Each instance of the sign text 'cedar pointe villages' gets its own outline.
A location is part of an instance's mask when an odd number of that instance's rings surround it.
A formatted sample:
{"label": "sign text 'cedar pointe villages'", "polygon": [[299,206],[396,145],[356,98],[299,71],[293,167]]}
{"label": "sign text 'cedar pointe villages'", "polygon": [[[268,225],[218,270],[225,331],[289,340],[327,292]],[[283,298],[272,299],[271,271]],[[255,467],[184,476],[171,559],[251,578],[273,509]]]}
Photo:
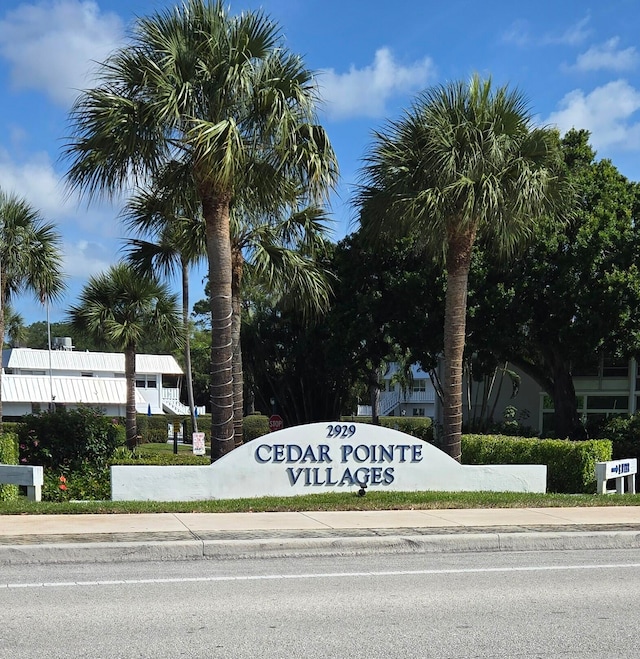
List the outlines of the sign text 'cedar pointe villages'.
{"label": "sign text 'cedar pointe villages'", "polygon": [[[308,486],[341,486],[391,485],[395,478],[393,463],[417,463],[422,461],[423,443],[407,444],[398,444],[356,443],[352,442],[337,444],[305,444],[289,443],[259,444],[254,452],[255,461],[259,464],[283,464],[291,487],[299,483]],[[358,430],[355,425],[330,424],[326,427],[327,439],[352,439]]]}
{"label": "sign text 'cedar pointe villages'", "polygon": [[360,492],[365,486],[374,490],[402,492],[421,491],[501,491],[544,492],[546,488],[546,465],[461,465],[433,445],[394,429],[368,424],[335,421],[289,427],[249,441],[210,465],[168,466],[140,465],[114,465],[111,469],[112,499],[122,501],[188,501],[273,496],[294,496],[315,493]]}

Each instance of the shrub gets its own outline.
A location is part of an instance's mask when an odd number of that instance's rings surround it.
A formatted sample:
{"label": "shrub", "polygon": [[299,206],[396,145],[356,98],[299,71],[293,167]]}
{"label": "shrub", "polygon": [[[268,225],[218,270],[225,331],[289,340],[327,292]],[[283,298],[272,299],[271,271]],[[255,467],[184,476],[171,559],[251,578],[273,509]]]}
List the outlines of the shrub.
{"label": "shrub", "polygon": [[[388,417],[379,417],[380,424],[382,427],[394,429],[430,443],[434,443],[434,431],[432,419],[428,417],[406,417],[400,416]],[[372,417],[357,417],[350,416],[341,418],[344,422],[353,421],[360,423],[372,423]]]}
{"label": "shrub", "polygon": [[119,455],[110,461],[110,465],[154,465],[158,466],[181,465],[206,465],[210,464],[210,458],[207,456],[200,456],[187,453],[180,453],[176,454],[170,453],[152,453],[142,450],[138,450],[127,455]]}
{"label": "shrub", "polygon": [[143,436],[143,442],[148,443],[165,443],[169,440],[168,434],[166,429],[160,429],[154,428],[148,430]]}
{"label": "shrub", "polygon": [[621,442],[628,443],[638,443],[640,446],[640,412],[630,416],[618,416],[608,419],[601,431],[602,436],[605,437],[615,443]]}
{"label": "shrub", "polygon": [[568,493],[594,493],[596,484],[595,477],[595,462],[611,460],[612,444],[607,440],[570,441],[566,440],[545,440],[483,435],[462,435],[462,463],[468,464],[547,464],[547,488],[549,492]]}
{"label": "shrub", "polygon": [[252,414],[243,418],[243,441],[246,443],[269,433],[269,423],[268,417],[258,414]]}
{"label": "shrub", "polygon": [[43,500],[48,501],[93,500],[110,500],[110,472],[108,467],[97,467],[86,464],[83,468],[73,471],[62,473],[51,471],[45,471],[42,495]]}
{"label": "shrub", "polygon": [[99,468],[104,467],[118,445],[122,435],[118,425],[98,411],[86,407],[73,410],[62,409],[37,415],[25,416],[19,430],[20,461],[26,464],[42,465],[47,469],[64,472],[79,471],[87,464]]}
{"label": "shrub", "polygon": [[[0,435],[0,464],[18,465],[18,440],[17,435],[13,432],[6,431]],[[0,484],[0,501],[12,501],[17,499],[19,490],[17,485],[5,484]],[[4,424],[5,429],[8,424]]]}

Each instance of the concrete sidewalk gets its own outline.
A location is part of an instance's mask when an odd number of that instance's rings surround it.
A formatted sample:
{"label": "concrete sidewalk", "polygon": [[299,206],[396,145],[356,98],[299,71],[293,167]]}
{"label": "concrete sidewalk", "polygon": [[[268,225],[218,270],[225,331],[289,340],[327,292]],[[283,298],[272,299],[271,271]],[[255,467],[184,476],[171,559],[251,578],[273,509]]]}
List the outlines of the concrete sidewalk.
{"label": "concrete sidewalk", "polygon": [[338,555],[371,552],[486,551],[616,548],[640,548],[640,507],[466,509],[371,511],[324,511],[289,513],[191,513],[68,515],[22,515],[0,516],[0,564],[140,560],[173,560],[279,556],[306,553]]}

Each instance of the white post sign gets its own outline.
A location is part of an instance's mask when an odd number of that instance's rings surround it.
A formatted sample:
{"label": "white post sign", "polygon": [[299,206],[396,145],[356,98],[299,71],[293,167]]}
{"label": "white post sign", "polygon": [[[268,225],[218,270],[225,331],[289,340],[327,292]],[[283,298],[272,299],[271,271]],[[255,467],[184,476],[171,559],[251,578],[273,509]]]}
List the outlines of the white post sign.
{"label": "white post sign", "polygon": [[205,447],[205,433],[201,432],[192,432],[192,437],[193,455],[205,455],[206,452]]}

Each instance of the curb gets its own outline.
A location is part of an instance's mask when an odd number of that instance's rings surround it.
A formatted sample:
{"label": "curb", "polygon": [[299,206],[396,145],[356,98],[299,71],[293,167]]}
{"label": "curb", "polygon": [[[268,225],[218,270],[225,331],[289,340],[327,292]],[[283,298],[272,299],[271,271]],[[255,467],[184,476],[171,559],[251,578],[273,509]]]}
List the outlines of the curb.
{"label": "curb", "polygon": [[588,532],[488,533],[478,533],[447,535],[406,535],[350,537],[231,540],[191,540],[169,541],[26,544],[0,546],[0,565],[55,564],[198,560],[222,560],[306,556],[341,556],[373,554],[401,554],[418,553],[538,551],[636,549],[640,548],[640,531],[627,531]]}

